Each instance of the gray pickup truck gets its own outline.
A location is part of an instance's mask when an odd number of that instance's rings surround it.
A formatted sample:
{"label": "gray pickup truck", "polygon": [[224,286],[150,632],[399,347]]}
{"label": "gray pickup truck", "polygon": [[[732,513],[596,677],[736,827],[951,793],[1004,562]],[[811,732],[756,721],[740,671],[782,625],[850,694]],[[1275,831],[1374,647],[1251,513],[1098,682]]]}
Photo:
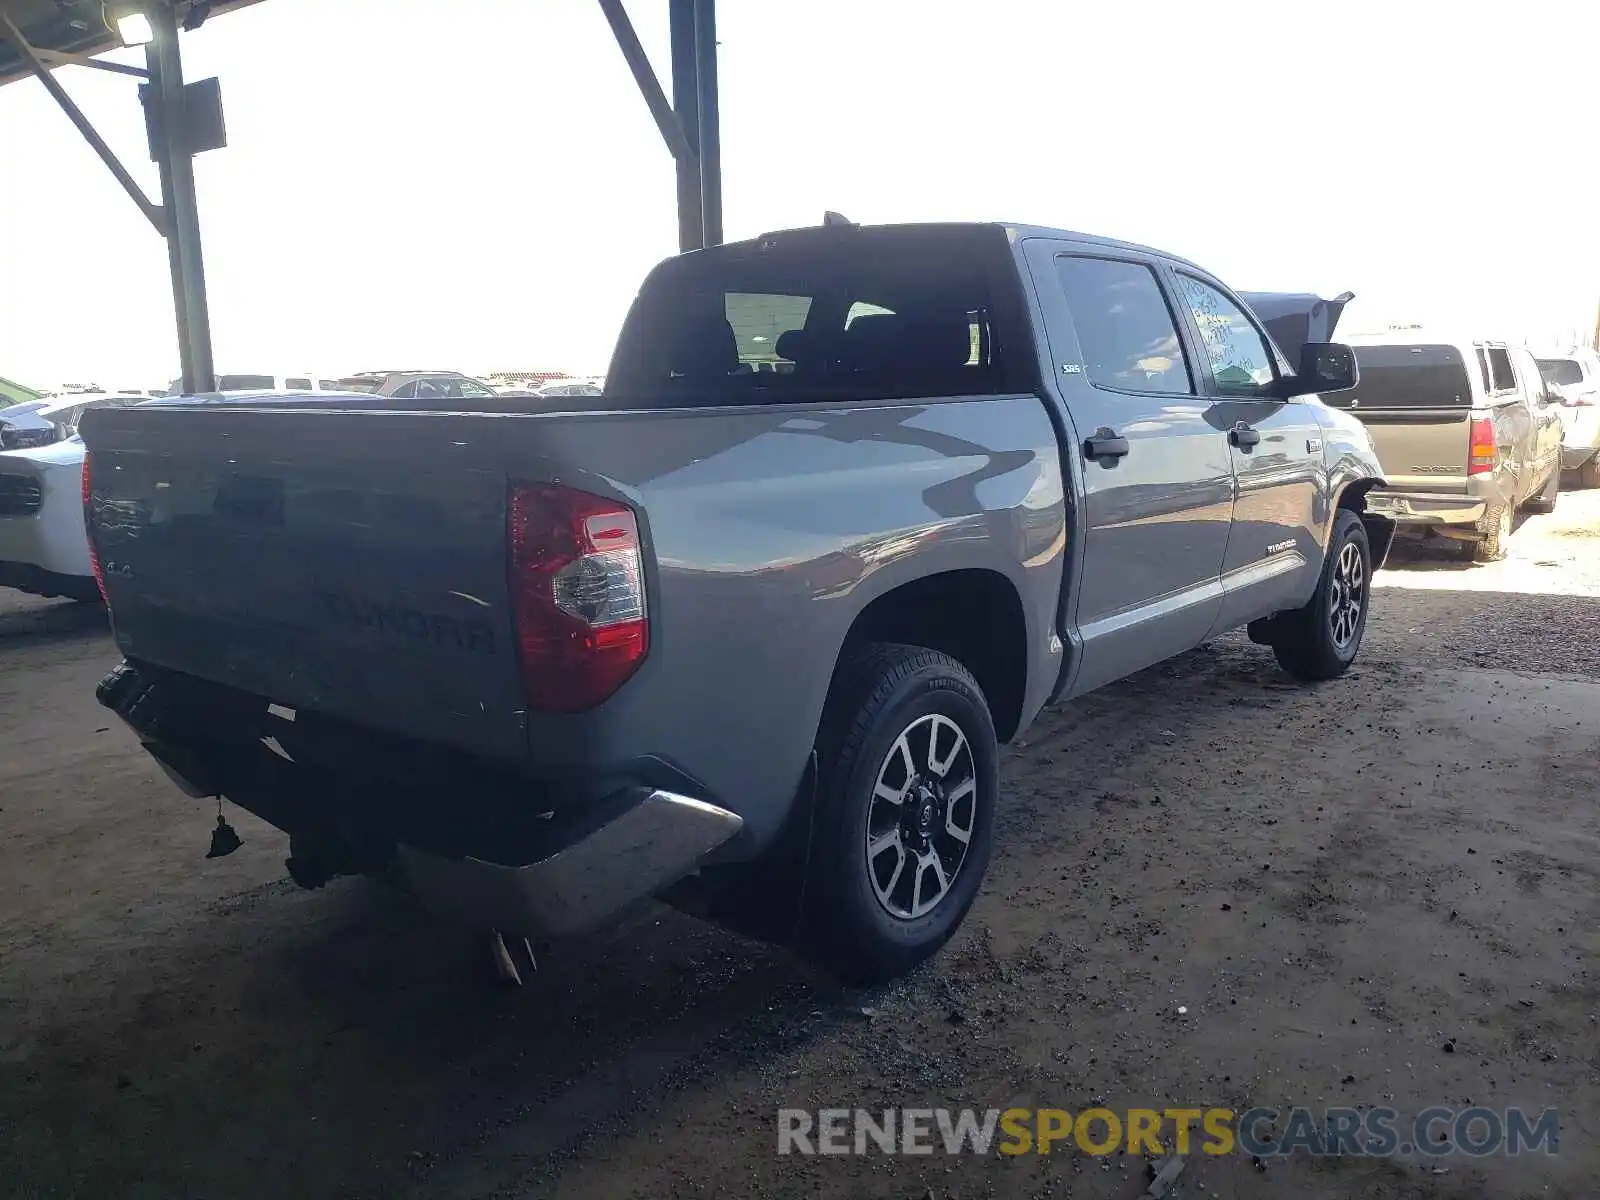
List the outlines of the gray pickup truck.
{"label": "gray pickup truck", "polygon": [[652,894],[781,941],[851,979],[888,978],[933,953],[963,920],[985,873],[1000,790],[997,752],[1050,701],[1079,695],[1242,625],[1300,680],[1337,677],[1355,657],[1393,525],[1364,509],[1381,472],[1365,427],[1315,398],[1357,381],[1353,354],[1326,341],[1278,346],[1239,297],[1194,264],[1134,245],[1044,229],[1003,225],[833,226],[774,234],[668,260],[648,277],[622,330],[603,396],[578,412],[518,412],[510,401],[459,412],[373,396],[188,397],[90,413],[84,424],[92,544],[124,661],[99,692],[189,794],[225,797],[290,833],[290,874],[307,887],[350,872],[390,877],[493,928],[546,938],[586,930]]}

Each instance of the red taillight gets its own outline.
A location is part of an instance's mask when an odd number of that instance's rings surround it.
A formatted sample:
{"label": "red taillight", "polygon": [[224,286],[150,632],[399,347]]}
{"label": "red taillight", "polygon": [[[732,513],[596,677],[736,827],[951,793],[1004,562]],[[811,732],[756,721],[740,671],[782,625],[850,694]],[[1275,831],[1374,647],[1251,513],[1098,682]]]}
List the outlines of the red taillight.
{"label": "red taillight", "polygon": [[82,497],[89,558],[92,570],[102,601],[107,599],[104,573],[94,540],[92,513],[92,490],[90,456],[86,451],[82,471]]}
{"label": "red taillight", "polygon": [[642,556],[635,515],[629,507],[605,498],[556,485],[513,485],[508,502],[511,585],[516,637],[526,699],[530,709],[567,712],[587,710],[606,700],[633,674],[648,652],[649,634]]}
{"label": "red taillight", "polygon": [[1470,425],[1470,447],[1467,474],[1472,475],[1492,473],[1496,467],[1498,459],[1493,422],[1491,418],[1474,418]]}
{"label": "red taillight", "polygon": [[1585,395],[1568,395],[1563,397],[1561,403],[1563,407],[1573,408],[1586,407],[1590,407],[1595,405],[1594,400]]}

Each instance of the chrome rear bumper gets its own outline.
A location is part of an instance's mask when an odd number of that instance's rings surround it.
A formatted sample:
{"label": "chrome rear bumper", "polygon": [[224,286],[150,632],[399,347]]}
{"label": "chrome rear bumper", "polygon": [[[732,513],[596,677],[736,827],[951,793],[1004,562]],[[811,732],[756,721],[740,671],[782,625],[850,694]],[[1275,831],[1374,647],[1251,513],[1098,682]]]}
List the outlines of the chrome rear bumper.
{"label": "chrome rear bumper", "polygon": [[533,864],[511,867],[472,858],[448,859],[403,844],[396,848],[404,879],[419,898],[510,934],[564,936],[583,932],[604,923],[632,903],[658,892],[692,872],[708,853],[735,836],[744,821],[734,812],[675,793],[652,789],[638,803],[582,839]]}
{"label": "chrome rear bumper", "polygon": [[1433,493],[1407,493],[1375,491],[1367,496],[1367,511],[1389,518],[1401,526],[1475,525],[1482,519],[1487,507],[1486,499],[1469,495],[1448,495]]}

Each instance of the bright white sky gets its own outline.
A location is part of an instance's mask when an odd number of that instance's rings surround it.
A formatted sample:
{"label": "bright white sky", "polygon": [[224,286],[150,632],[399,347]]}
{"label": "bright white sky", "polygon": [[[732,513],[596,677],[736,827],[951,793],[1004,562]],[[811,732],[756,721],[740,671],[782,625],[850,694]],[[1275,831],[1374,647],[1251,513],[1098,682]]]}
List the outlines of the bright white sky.
{"label": "bright white sky", "polygon": [[[859,221],[1004,218],[1141,240],[1196,259],[1238,288],[1358,292],[1348,319],[1462,322],[1500,337],[1540,339],[1592,327],[1600,286],[1599,5],[1573,0],[1519,0],[1475,11],[1452,0],[1080,0],[721,0],[720,13],[726,224],[730,239],[817,221],[828,207]],[[217,366],[223,372],[345,371],[383,367],[603,371],[618,325],[646,268],[677,248],[671,163],[594,0],[270,0],[185,36],[187,76],[221,76],[231,145],[197,160]],[[0,88],[0,375],[40,385],[88,379],[109,387],[160,386],[177,373],[165,248],[35,81]],[[67,68],[60,78],[156,195],[132,80]],[[666,79],[665,0],[629,0],[631,16]]]}

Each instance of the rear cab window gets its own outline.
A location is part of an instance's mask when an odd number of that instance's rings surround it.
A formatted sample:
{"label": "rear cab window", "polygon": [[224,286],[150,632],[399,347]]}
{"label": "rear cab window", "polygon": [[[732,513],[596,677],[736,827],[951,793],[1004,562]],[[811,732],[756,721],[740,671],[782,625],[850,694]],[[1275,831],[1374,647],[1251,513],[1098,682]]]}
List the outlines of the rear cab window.
{"label": "rear cab window", "polygon": [[1026,365],[1032,354],[1030,326],[1023,320],[1014,260],[1000,228],[800,229],[663,263],[647,280],[622,331],[604,390],[609,400],[632,407],[796,403],[1013,393],[1033,390]]}
{"label": "rear cab window", "polygon": [[274,390],[278,384],[273,376],[244,374],[220,375],[216,380],[217,391]]}
{"label": "rear cab window", "polygon": [[[1405,344],[1358,345],[1354,347],[1360,377],[1356,388],[1323,396],[1324,402],[1335,407],[1365,409],[1445,408],[1470,408],[1474,402],[1467,360],[1459,346],[1445,344],[1419,343]],[[1476,353],[1487,372],[1485,352],[1480,348]]]}

